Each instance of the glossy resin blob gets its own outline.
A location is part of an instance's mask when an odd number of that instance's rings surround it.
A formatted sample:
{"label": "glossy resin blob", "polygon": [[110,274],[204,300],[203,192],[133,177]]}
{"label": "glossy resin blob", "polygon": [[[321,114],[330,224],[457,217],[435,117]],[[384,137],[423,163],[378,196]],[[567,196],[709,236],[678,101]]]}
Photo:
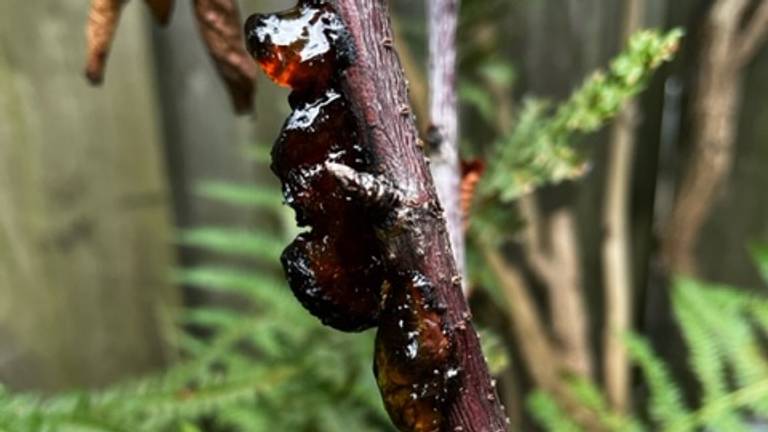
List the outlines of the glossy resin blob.
{"label": "glossy resin blob", "polygon": [[393,289],[388,290],[386,302],[377,335],[374,362],[375,374],[388,412],[393,421],[402,431],[417,432],[443,432],[450,401],[457,392],[459,370],[454,351],[452,330],[444,325],[444,311],[434,298],[434,289],[426,278],[417,272],[394,279]]}
{"label": "glossy resin blob", "polygon": [[345,194],[336,180],[325,168],[327,161],[343,164],[363,173],[370,168],[369,157],[360,144],[356,120],[345,99],[337,88],[338,78],[354,57],[347,32],[341,20],[329,5],[316,1],[303,1],[291,10],[272,14],[255,14],[248,19],[245,28],[248,48],[266,74],[277,84],[290,87],[293,91],[288,100],[293,110],[272,150],[272,169],[281,180],[285,202],[295,210],[298,224],[310,229],[301,235],[283,252],[282,261],[291,289],[304,306],[327,325],[346,331],[360,331],[376,325],[381,307],[381,287],[384,280],[384,271],[370,213],[364,207]]}

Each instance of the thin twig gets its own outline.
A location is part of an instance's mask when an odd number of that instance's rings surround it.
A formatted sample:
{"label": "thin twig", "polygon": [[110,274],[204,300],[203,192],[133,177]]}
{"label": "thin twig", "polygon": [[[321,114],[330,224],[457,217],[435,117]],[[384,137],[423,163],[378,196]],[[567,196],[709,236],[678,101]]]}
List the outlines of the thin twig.
{"label": "thin twig", "polygon": [[[431,169],[438,195],[444,211],[453,252],[460,275],[465,281],[465,244],[460,195],[461,171],[459,159],[457,98],[456,93],[456,36],[459,0],[428,0],[427,5],[429,36],[429,110],[431,123],[439,132],[441,141],[431,156]],[[463,287],[465,294],[468,285],[464,282]]]}
{"label": "thin twig", "polygon": [[[629,211],[632,175],[632,163],[635,144],[636,120],[638,108],[636,100],[630,100],[619,115],[613,127],[607,172],[605,202],[603,212],[604,236],[602,244],[603,282],[605,294],[605,314],[603,374],[608,398],[616,412],[624,412],[630,405],[630,383],[628,354],[621,337],[631,326],[632,274],[630,252]],[[621,38],[622,44],[626,43],[634,32],[640,28],[645,10],[645,2],[641,0],[629,0],[625,5],[623,34]]]}
{"label": "thin twig", "polygon": [[483,245],[482,250],[485,258],[503,290],[507,299],[513,333],[520,344],[521,353],[532,377],[537,386],[550,391],[558,387],[558,376],[557,355],[553,352],[551,340],[541,321],[535,301],[529,295],[524,277],[518,269],[507,264],[495,248]]}
{"label": "thin twig", "polygon": [[550,265],[551,269],[547,283],[554,332],[563,369],[570,374],[587,379],[592,378],[592,361],[591,348],[588,337],[589,313],[584,303],[582,285],[581,266],[575,220],[572,211],[565,209],[556,212],[550,217],[551,247]]}
{"label": "thin twig", "polygon": [[768,36],[768,0],[761,0],[761,3],[755,11],[746,27],[739,36],[738,41],[735,45],[739,48],[736,55],[738,64],[745,67],[754,57],[762,46]]}
{"label": "thin twig", "polygon": [[536,274],[542,279],[549,280],[548,275],[557,270],[552,268],[551,263],[544,249],[541,235],[543,222],[541,214],[538,210],[536,201],[534,195],[528,194],[519,198],[518,207],[525,224],[523,229],[524,245],[524,251],[528,262],[531,266]]}
{"label": "thin twig", "polygon": [[[520,198],[518,205],[525,222],[523,248],[526,260],[535,275],[545,286],[549,293],[549,305],[553,322],[553,329],[556,337],[558,357],[563,369],[570,373],[584,377],[590,377],[592,373],[590,348],[587,337],[587,313],[582,297],[580,263],[578,256],[578,242],[572,214],[566,210],[561,210],[553,214],[546,222],[538,209],[533,195],[527,195]],[[545,226],[549,234],[549,247],[546,249],[542,235]]]}

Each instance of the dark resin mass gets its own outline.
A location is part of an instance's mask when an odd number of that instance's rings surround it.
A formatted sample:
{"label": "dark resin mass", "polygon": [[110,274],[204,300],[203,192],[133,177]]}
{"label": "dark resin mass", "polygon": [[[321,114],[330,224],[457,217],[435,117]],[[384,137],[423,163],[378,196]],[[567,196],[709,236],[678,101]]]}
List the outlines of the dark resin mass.
{"label": "dark resin mass", "polygon": [[363,173],[370,167],[368,156],[359,144],[357,124],[346,100],[336,88],[339,75],[349,64],[353,57],[344,25],[330,6],[318,1],[303,1],[294,9],[274,14],[255,14],[248,19],[245,30],[249,50],[266,74],[278,84],[290,87],[293,91],[289,99],[293,111],[284,126],[272,152],[272,169],[282,182],[285,201],[295,210],[299,225],[309,227],[310,231],[300,235],[283,253],[282,261],[291,289],[304,306],[326,324],[343,331],[360,331],[376,325],[381,307],[381,287],[385,276],[371,219],[365,208],[343,193],[337,181],[324,167],[327,162],[341,163]]}
{"label": "dark resin mass", "polygon": [[283,252],[282,261],[290,287],[302,304],[325,324],[344,331],[359,331],[378,325],[374,369],[387,411],[400,430],[406,432],[443,432],[447,426],[445,419],[457,390],[460,373],[453,350],[454,330],[445,324],[445,312],[434,297],[434,287],[422,274],[386,267],[375,227],[384,221],[380,209],[372,210],[344,192],[337,180],[326,168],[328,162],[345,165],[358,172],[371,172],[370,154],[363,148],[356,118],[338,85],[341,74],[354,60],[354,51],[347,31],[338,15],[324,1],[306,0],[293,9],[275,14],[250,16],[246,24],[247,43],[250,51],[267,75],[277,83],[293,90],[289,98],[292,111],[272,151],[272,169],[281,180],[285,202],[295,210],[299,225],[309,227],[309,231],[301,234]]}
{"label": "dark resin mass", "polygon": [[434,288],[422,274],[414,273],[409,275],[399,275],[391,281],[397,289],[389,289],[386,296],[386,302],[377,334],[374,361],[375,374],[389,415],[401,431],[416,432],[441,432],[445,430],[445,420],[450,403],[458,390],[458,377],[460,372],[453,348],[453,332],[444,323],[444,311],[434,297]]}

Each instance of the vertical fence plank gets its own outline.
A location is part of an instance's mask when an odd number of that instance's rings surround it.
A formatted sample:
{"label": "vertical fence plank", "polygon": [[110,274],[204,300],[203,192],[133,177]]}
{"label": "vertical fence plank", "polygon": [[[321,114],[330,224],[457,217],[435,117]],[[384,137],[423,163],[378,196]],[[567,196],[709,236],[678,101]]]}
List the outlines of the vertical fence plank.
{"label": "vertical fence plank", "polygon": [[0,382],[16,388],[54,388],[101,385],[123,375],[141,373],[161,363],[166,355],[160,329],[175,295],[169,279],[172,262],[168,200],[162,159],[144,21],[137,4],[128,4],[102,89],[88,88],[82,72],[84,57],[84,30],[88,3],[78,0],[58,0],[54,2],[0,2]]}

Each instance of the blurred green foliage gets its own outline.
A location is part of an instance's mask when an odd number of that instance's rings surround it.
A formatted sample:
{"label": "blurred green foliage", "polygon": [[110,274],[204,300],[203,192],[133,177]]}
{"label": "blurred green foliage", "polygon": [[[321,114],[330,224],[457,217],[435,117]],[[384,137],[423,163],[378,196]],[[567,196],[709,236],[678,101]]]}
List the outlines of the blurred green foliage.
{"label": "blurred green foliage", "polygon": [[[682,34],[679,29],[663,34],[657,31],[648,30],[639,32],[632,36],[625,50],[614,59],[607,71],[594,72],[565,102],[555,106],[546,101],[531,99],[525,101],[517,117],[514,129],[497,143],[488,159],[490,163],[482,189],[483,194],[495,194],[504,202],[509,202],[543,184],[557,182],[580,176],[585,172],[586,166],[583,155],[579,153],[574,143],[577,136],[597,131],[619,112],[626,101],[644,90],[651,76],[660,65],[670,60],[676,51]],[[501,73],[496,66],[488,71],[496,76],[492,80],[506,86],[512,80],[508,73]],[[478,102],[481,98],[475,96],[471,98],[481,111],[490,113],[494,110],[491,101]]]}
{"label": "blurred green foliage", "polygon": [[511,64],[499,59],[490,58],[476,66],[473,79],[460,81],[459,94],[463,103],[474,110],[495,134],[491,147],[466,146],[464,152],[487,161],[487,167],[474,199],[473,216],[470,220],[471,236],[481,236],[484,242],[497,245],[512,238],[520,225],[516,210],[508,205],[516,199],[542,186],[580,177],[588,171],[587,152],[579,146],[580,138],[601,128],[619,113],[625,103],[645,89],[653,73],[664,63],[671,60],[678,47],[682,33],[679,29],[664,33],[652,30],[644,30],[633,35],[624,50],[612,61],[607,71],[596,71],[564,101],[556,105],[549,101],[533,98],[524,99],[516,111],[511,92],[517,77]]}
{"label": "blurred green foliage", "polygon": [[[689,279],[679,279],[675,284],[672,295],[673,309],[687,346],[689,365],[701,388],[701,396],[696,407],[689,407],[684,400],[682,388],[675,382],[667,364],[655,354],[647,340],[636,334],[626,335],[626,342],[631,358],[640,371],[648,390],[648,395],[637,416],[625,417],[610,411],[600,393],[591,383],[575,382],[569,387],[574,398],[600,421],[603,428],[611,431],[646,430],[678,432],[702,430],[733,431],[755,430],[755,418],[768,418],[768,358],[766,354],[765,339],[768,335],[768,298],[737,288],[701,282]],[[545,429],[553,431],[584,431],[551,396],[538,391],[528,399],[528,407],[534,416]],[[768,269],[768,256],[763,248],[756,248],[756,262],[761,269]],[[765,281],[768,285],[768,272],[764,272]]]}

